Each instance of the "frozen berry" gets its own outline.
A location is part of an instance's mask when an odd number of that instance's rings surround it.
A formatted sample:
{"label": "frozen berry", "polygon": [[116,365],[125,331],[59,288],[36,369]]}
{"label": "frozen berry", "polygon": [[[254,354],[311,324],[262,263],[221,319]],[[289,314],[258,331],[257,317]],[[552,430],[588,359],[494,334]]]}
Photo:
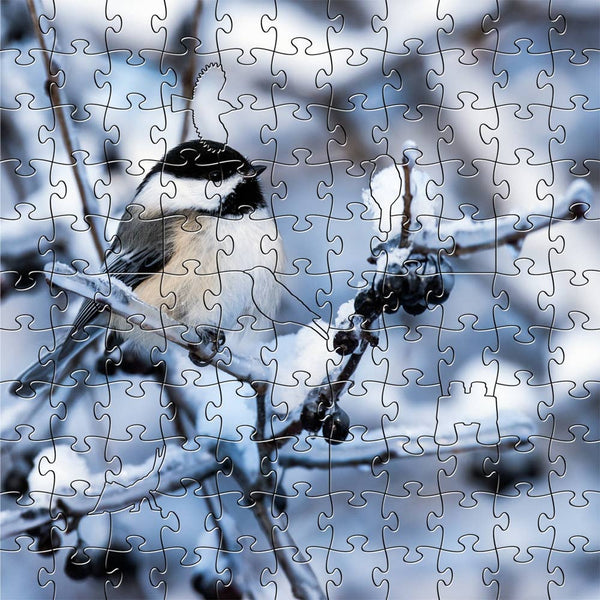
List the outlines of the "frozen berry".
{"label": "frozen berry", "polygon": [[96,366],[96,370],[100,373],[105,375],[110,376],[114,375],[117,371],[117,366],[112,358],[104,354],[97,359]]}
{"label": "frozen berry", "polygon": [[427,308],[427,303],[422,299],[410,304],[403,304],[403,307],[406,312],[411,315],[418,315],[423,313]]}
{"label": "frozen berry", "polygon": [[82,546],[79,544],[74,553],[68,556],[65,562],[64,571],[69,578],[76,580],[82,580],[92,575],[92,563],[89,557],[85,553]]}
{"label": "frozen berry", "polygon": [[388,267],[384,276],[380,281],[381,293],[384,300],[383,310],[388,314],[396,312],[400,307],[409,285],[408,278],[408,271],[405,266],[395,263],[391,263]]}
{"label": "frozen berry", "polygon": [[381,312],[383,307],[383,299],[380,294],[373,288],[371,287],[358,293],[355,299],[354,304],[355,312],[366,320],[371,321],[375,320]]}
{"label": "frozen berry", "polygon": [[447,300],[454,286],[454,273],[449,263],[445,257],[437,257],[432,255],[428,257],[427,270],[429,275],[427,279],[426,300],[431,304],[441,304]]}
{"label": "frozen berry", "polygon": [[197,573],[192,579],[192,586],[196,592],[206,599],[215,600],[242,600],[243,594],[236,585],[232,581],[229,585],[225,586],[221,580],[207,576],[202,573]]}
{"label": "frozen berry", "polygon": [[427,282],[424,274],[426,263],[426,257],[420,254],[414,254],[406,261],[405,265],[408,270],[407,281],[406,287],[401,299],[403,305],[410,304],[415,304],[422,300],[425,296]]}
{"label": "frozen berry", "polygon": [[323,425],[323,434],[326,441],[333,445],[341,443],[348,437],[350,425],[350,420],[348,414],[340,408],[338,406],[333,413],[326,416]]}
{"label": "frozen berry", "polygon": [[311,401],[304,404],[301,415],[301,421],[303,428],[307,431],[316,433],[321,429],[327,410],[327,403],[321,399],[317,401]]}
{"label": "frozen berry", "polygon": [[342,356],[346,356],[353,353],[357,348],[359,343],[358,336],[355,330],[341,330],[335,333],[333,342],[336,353]]}

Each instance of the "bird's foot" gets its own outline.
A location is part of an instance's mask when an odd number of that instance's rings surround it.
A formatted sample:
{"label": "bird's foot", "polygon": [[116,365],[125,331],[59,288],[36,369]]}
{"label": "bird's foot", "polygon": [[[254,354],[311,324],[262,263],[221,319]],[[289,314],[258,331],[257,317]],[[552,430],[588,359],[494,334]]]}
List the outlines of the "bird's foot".
{"label": "bird's foot", "polygon": [[196,330],[203,345],[209,345],[211,353],[208,359],[205,360],[199,357],[193,347],[190,351],[189,356],[190,359],[196,366],[203,367],[207,366],[215,355],[222,350],[226,341],[225,335],[222,329],[210,327],[205,327]]}

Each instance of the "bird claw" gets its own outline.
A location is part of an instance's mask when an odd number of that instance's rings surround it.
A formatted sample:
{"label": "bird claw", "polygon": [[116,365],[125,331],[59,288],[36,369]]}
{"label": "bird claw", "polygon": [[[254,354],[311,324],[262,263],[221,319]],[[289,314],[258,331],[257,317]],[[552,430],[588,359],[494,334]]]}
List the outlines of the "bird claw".
{"label": "bird claw", "polygon": [[189,353],[189,358],[196,366],[203,367],[207,366],[215,355],[223,349],[226,340],[226,336],[221,328],[205,327],[197,331],[202,343],[211,345],[211,354],[208,360],[201,360],[196,354],[192,348]]}
{"label": "bird claw", "polygon": [[205,327],[200,330],[200,337],[203,343],[212,343],[215,353],[220,351],[223,347],[225,343],[226,339],[225,335],[222,329],[218,328],[209,327]]}

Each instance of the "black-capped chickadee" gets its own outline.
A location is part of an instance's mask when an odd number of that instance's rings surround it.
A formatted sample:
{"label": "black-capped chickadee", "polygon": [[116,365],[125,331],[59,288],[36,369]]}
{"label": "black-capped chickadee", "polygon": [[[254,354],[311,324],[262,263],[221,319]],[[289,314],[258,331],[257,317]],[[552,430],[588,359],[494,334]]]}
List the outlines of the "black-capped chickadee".
{"label": "black-capped chickadee", "polygon": [[[283,288],[273,276],[283,257],[283,250],[272,215],[265,202],[257,178],[266,167],[254,167],[239,153],[230,147],[206,140],[192,140],[172,148],[148,173],[125,210],[106,261],[106,272],[131,287],[140,299],[163,310],[175,320],[196,329],[204,327],[222,329],[229,343],[230,331],[241,331],[240,317],[247,315],[255,319],[252,329],[269,328],[268,318],[276,313]],[[86,342],[105,333],[104,327],[84,331],[85,327],[100,320],[102,307],[92,299],[83,304],[66,339],[53,351],[22,374],[13,389],[16,394],[27,397],[35,395],[32,382],[57,383],[81,348],[81,338]],[[157,336],[132,327],[123,319],[112,316],[109,328],[123,338],[133,338],[133,346],[150,348],[157,344]]]}

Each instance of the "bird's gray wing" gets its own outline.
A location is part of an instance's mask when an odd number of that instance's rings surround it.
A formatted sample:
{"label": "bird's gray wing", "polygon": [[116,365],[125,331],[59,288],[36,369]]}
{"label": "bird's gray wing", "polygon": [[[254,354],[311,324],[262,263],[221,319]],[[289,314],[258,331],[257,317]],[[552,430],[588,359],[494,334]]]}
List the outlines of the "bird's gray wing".
{"label": "bird's gray wing", "polygon": [[[169,241],[168,230],[181,224],[179,219],[142,219],[140,214],[144,211],[137,205],[129,205],[126,210],[117,232],[115,241],[107,258],[107,272],[133,289],[146,279],[162,270],[173,254]],[[80,331],[100,313],[102,307],[93,300],[87,300],[82,306],[76,318],[71,331],[71,335]]]}
{"label": "bird's gray wing", "polygon": [[[172,256],[170,245],[164,241],[170,239],[166,228],[180,226],[182,219],[157,219],[151,220],[139,218],[144,208],[131,204],[126,210],[117,232],[116,238],[107,257],[106,264],[106,271],[133,289],[147,278],[160,271]],[[102,326],[86,331],[86,325],[99,321],[99,317],[105,306],[90,299],[83,303],[68,334],[55,349],[33,364],[19,377],[12,389],[15,394],[24,397],[32,397],[37,393],[32,386],[32,382],[59,382],[70,366],[93,339],[97,339],[105,333]]]}

